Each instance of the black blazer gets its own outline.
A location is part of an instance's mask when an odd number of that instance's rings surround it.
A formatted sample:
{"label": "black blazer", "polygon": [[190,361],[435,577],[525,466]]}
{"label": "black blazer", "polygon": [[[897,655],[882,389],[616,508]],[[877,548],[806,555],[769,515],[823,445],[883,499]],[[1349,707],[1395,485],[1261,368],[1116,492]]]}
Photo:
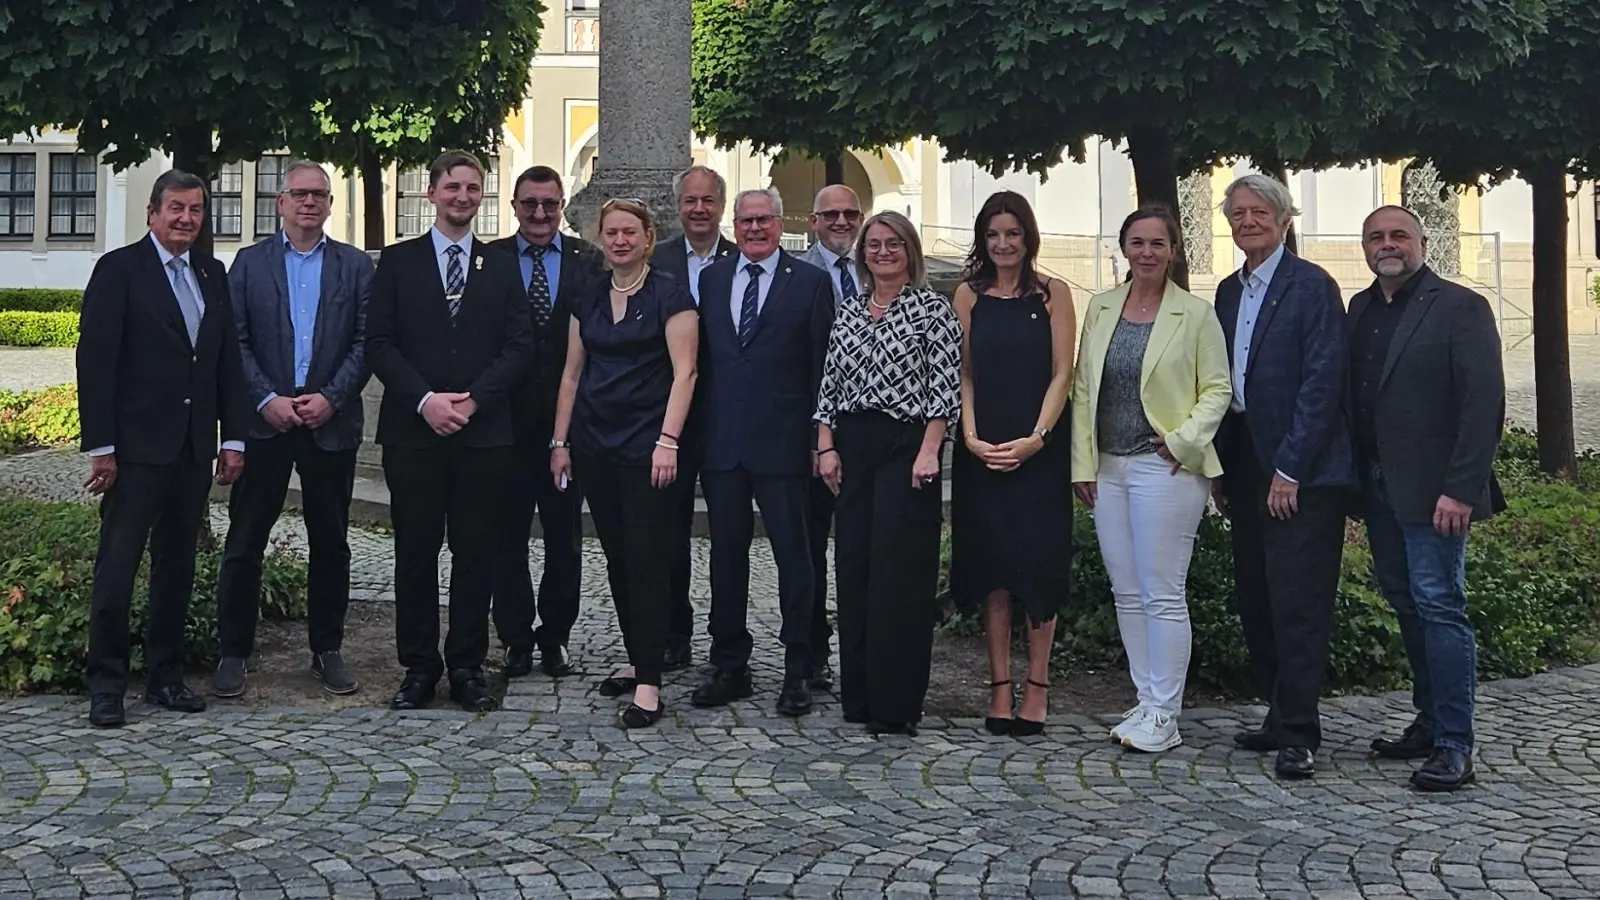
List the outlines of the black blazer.
{"label": "black blazer", "polygon": [[[363,440],[364,410],[361,393],[370,377],[364,358],[364,337],[374,266],[367,252],[328,237],[323,245],[320,295],[313,333],[311,362],[305,390],[321,393],[336,410],[331,419],[312,433],[316,445],[328,451],[355,450]],[[294,345],[285,263],[286,251],[282,231],[238,252],[228,276],[251,410],[259,408],[270,393],[292,398],[295,388]],[[250,438],[267,440],[279,434],[259,413],[251,418]]]}
{"label": "black blazer", "polygon": [[[602,255],[594,245],[580,238],[562,234],[560,238],[562,250],[560,281],[550,316],[543,328],[533,325],[537,362],[512,395],[513,425],[518,441],[536,440],[541,437],[548,442],[553,425],[560,381],[566,358],[570,323],[575,304],[588,297],[602,277]],[[517,239],[515,235],[490,242],[490,246],[503,250],[517,260],[520,279]]]}
{"label": "black blazer", "polygon": [[[650,264],[652,268],[671,275],[687,289],[691,284],[688,267],[688,256],[685,246],[685,240],[681,234],[657,246],[652,253]],[[738,253],[737,244],[720,235],[716,251],[716,257],[725,258]]]}
{"label": "black blazer", "polygon": [[149,236],[106,254],[97,261],[83,297],[79,342],[76,353],[82,450],[113,446],[119,462],[163,466],[177,461],[188,437],[194,461],[207,462],[215,458],[219,438],[224,441],[244,441],[252,410],[248,407],[225,270],[216,258],[190,253],[191,266],[206,306],[195,345],[191,345],[181,311],[153,239]]}
{"label": "black blazer", "polygon": [[[703,457],[706,401],[703,378],[698,378],[694,395],[680,438],[680,459],[687,461],[691,467],[697,467]],[[692,283],[689,277],[688,256],[683,235],[679,235],[657,246],[652,254],[650,262],[651,268],[671,276],[693,296]],[[721,236],[715,252],[719,260],[738,253],[737,244]],[[697,358],[697,371],[703,371],[707,364],[704,319],[701,315],[700,349]],[[702,270],[701,277],[708,273]]]}
{"label": "black blazer", "polygon": [[[1374,421],[1385,486],[1400,521],[1416,524],[1431,522],[1440,495],[1472,505],[1474,520],[1487,518],[1504,506],[1492,470],[1504,424],[1505,389],[1499,337],[1493,313],[1485,297],[1427,271],[1398,321],[1382,371]],[[1372,302],[1383,302],[1375,286],[1354,296],[1345,322],[1348,335]]]}
{"label": "black blazer", "polygon": [[430,232],[384,249],[377,265],[368,315],[366,360],[384,388],[376,439],[380,445],[418,449],[431,447],[446,439],[436,435],[417,410],[427,392],[468,392],[479,407],[469,424],[451,438],[474,448],[509,446],[513,439],[510,396],[534,364],[535,350],[530,316],[517,262],[511,255],[474,237],[465,290],[456,321],[452,324]]}
{"label": "black blazer", "polygon": [[741,467],[755,474],[810,476],[814,429],[812,418],[834,316],[834,296],[828,274],[780,249],[768,294],[748,344],[740,345],[731,289],[743,255],[736,253],[719,260],[701,274],[702,392],[705,427],[704,471],[726,471]]}

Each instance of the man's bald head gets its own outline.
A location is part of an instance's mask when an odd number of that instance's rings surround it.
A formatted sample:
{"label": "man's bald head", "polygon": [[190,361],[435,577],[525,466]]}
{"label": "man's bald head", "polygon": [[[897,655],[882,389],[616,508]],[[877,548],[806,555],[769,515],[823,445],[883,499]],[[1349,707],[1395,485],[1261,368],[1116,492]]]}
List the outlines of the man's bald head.
{"label": "man's bald head", "polygon": [[825,186],[817,193],[809,221],[820,242],[837,256],[847,256],[852,250],[860,230],[863,216],[859,198],[854,190],[843,184]]}

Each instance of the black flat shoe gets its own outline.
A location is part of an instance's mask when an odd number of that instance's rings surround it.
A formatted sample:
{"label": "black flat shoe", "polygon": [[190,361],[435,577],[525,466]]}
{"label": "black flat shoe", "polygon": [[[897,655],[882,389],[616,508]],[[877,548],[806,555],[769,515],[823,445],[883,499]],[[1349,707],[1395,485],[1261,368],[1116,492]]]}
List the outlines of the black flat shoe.
{"label": "black flat shoe", "polygon": [[637,685],[637,679],[632,677],[611,676],[598,683],[596,690],[602,697],[613,698],[622,696],[633,691]]}
{"label": "black flat shoe", "polygon": [[[1011,735],[1018,737],[1031,737],[1041,735],[1045,729],[1045,720],[1032,720],[1018,714],[1014,719],[1011,729]],[[1038,682],[1030,678],[1027,683],[1036,687],[1048,689],[1048,684]]]}
{"label": "black flat shoe", "polygon": [[531,650],[512,648],[508,647],[504,653],[502,673],[507,680],[531,675],[533,668],[533,655]]}
{"label": "black flat shoe", "polygon": [[1372,754],[1376,757],[1397,760],[1427,759],[1434,753],[1434,736],[1431,730],[1420,723],[1415,722],[1408,726],[1398,740],[1390,740],[1382,737],[1373,740],[1370,745]]}
{"label": "black flat shoe", "polygon": [[147,689],[146,702],[174,711],[186,713],[197,713],[206,710],[206,701],[180,682]]}
{"label": "black flat shoe", "polygon": [[1411,776],[1410,784],[1417,790],[1427,792],[1452,792],[1475,782],[1475,776],[1471,755],[1451,748],[1439,747],[1435,748],[1425,764]]}
{"label": "black flat shoe", "polygon": [[786,678],[776,703],[776,711],[781,715],[788,717],[799,717],[807,714],[813,709],[813,699],[806,679],[796,677]]}
{"label": "black flat shoe", "polygon": [[90,704],[89,717],[90,724],[97,728],[114,728],[123,726],[126,722],[123,694],[100,693],[92,695]]}
{"label": "black flat shoe", "polygon": [[665,707],[664,703],[658,700],[658,707],[653,710],[647,710],[640,707],[635,703],[631,703],[620,713],[620,721],[624,728],[631,729],[647,728],[654,725],[661,719]]}
{"label": "black flat shoe", "polygon": [[753,696],[753,688],[750,670],[746,667],[736,671],[727,671],[717,670],[705,681],[696,688],[691,696],[691,704],[700,708],[713,708],[727,705],[737,700],[747,699]]}
{"label": "black flat shoe", "polygon": [[[987,716],[984,723],[985,728],[990,734],[999,736],[1008,735],[1013,732],[1013,717],[1003,717]],[[1010,679],[999,681],[993,681],[990,685],[991,691],[1002,686],[1009,687],[1012,683]]]}
{"label": "black flat shoe", "polygon": [[1286,779],[1305,779],[1313,777],[1315,773],[1314,753],[1309,748],[1295,747],[1285,747],[1279,751],[1275,766],[1276,775]]}
{"label": "black flat shoe", "polygon": [[432,703],[436,693],[437,677],[429,677],[419,673],[408,673],[391,701],[391,709],[399,711],[425,709]]}

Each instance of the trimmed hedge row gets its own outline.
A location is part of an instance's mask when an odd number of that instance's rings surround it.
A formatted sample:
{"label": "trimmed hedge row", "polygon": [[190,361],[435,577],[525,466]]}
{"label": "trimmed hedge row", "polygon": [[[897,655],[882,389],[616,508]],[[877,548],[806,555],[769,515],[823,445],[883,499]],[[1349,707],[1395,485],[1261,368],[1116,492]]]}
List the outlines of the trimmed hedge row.
{"label": "trimmed hedge row", "polygon": [[27,347],[49,347],[68,348],[77,346],[79,334],[79,314],[75,312],[38,312],[0,311],[0,345]]}
{"label": "trimmed hedge row", "polygon": [[57,446],[76,442],[81,437],[76,384],[67,384],[34,391],[0,391],[0,455],[20,449]]}
{"label": "trimmed hedge row", "polygon": [[53,312],[80,312],[82,305],[83,291],[72,289],[22,288],[0,288],[0,311]]}

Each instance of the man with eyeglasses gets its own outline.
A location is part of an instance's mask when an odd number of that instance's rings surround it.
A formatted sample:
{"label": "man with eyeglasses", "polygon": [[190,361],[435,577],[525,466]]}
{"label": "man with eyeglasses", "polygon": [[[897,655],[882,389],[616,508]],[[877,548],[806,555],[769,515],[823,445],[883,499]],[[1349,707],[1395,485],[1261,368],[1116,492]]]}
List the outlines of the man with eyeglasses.
{"label": "man with eyeglasses", "polygon": [[[836,304],[858,295],[860,280],[853,250],[861,229],[863,214],[858,195],[849,186],[838,184],[824,187],[816,196],[809,220],[817,239],[798,259],[828,272]],[[833,678],[829,661],[832,632],[827,619],[828,566],[827,545],[834,514],[835,496],[819,476],[811,481],[808,536],[813,568],[813,603],[809,646],[815,657],[811,686],[814,690],[831,690]]]}
{"label": "man with eyeglasses", "polygon": [[[575,673],[566,647],[580,607],[583,496],[579,484],[560,491],[548,474],[558,389],[566,357],[569,325],[574,304],[595,291],[602,255],[590,242],[559,232],[566,198],[560,174],[546,166],[534,166],[521,173],[515,181],[513,207],[520,227],[515,235],[490,243],[515,255],[519,263],[534,329],[536,365],[512,396],[513,467],[505,487],[507,521],[500,533],[505,542],[496,565],[493,606],[495,627],[505,648],[503,674],[509,679],[531,674],[534,648],[538,647],[542,672],[555,679]],[[537,596],[538,629],[535,625],[536,600],[527,553],[536,511],[541,525],[544,563]]]}
{"label": "man with eyeglasses", "polygon": [[374,266],[366,252],[328,237],[323,228],[331,213],[331,182],[321,164],[297,160],[285,172],[277,201],[282,230],[237,254],[228,277],[249,402],[258,415],[251,421],[246,447],[250,463],[230,492],[230,522],[218,584],[218,630],[222,654],[213,678],[213,693],[224,698],[243,694],[247,660],[254,651],[264,552],[272,529],[282,511],[292,472],[298,472],[303,514],[309,542],[308,625],[312,674],[333,694],[353,693],[359,684],[340,654],[349,595],[350,555],[347,535],[357,453],[363,434],[362,390],[370,376],[364,357],[366,318]]}

